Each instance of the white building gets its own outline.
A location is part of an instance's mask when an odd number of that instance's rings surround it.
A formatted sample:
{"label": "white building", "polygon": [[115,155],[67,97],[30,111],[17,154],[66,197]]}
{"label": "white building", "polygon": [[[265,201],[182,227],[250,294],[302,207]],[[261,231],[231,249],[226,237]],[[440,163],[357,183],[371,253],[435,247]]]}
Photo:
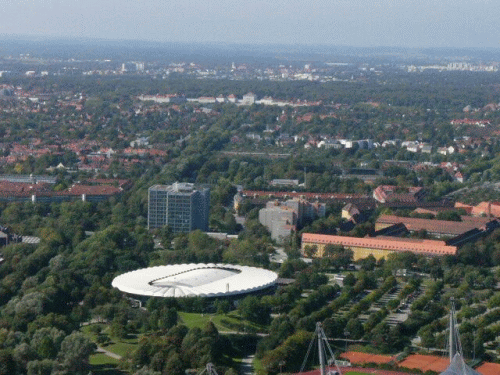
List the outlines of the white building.
{"label": "white building", "polygon": [[257,98],[256,95],[250,92],[250,93],[245,94],[242,99],[241,104],[244,105],[251,105],[255,103]]}

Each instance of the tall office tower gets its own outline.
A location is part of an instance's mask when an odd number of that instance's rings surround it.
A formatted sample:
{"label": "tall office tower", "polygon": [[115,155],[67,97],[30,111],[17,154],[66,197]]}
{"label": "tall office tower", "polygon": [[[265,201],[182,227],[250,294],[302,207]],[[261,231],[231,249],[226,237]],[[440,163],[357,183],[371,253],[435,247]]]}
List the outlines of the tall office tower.
{"label": "tall office tower", "polygon": [[155,185],[149,188],[148,193],[148,229],[156,228],[167,225],[172,229],[173,233],[188,232],[198,229],[204,231],[208,230],[209,205],[210,201],[210,190],[207,188],[196,190],[194,184],[177,182],[171,185]]}

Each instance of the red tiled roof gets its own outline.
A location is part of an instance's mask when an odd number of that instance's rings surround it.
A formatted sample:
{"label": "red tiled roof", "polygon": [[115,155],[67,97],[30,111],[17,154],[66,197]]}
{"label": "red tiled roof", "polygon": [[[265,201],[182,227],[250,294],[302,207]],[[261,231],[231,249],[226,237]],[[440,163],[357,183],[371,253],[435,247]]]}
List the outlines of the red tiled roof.
{"label": "red tiled roof", "polygon": [[389,201],[396,201],[415,202],[419,200],[418,196],[424,189],[420,187],[410,187],[406,189],[406,192],[402,193],[397,192],[399,188],[397,186],[389,185],[379,185],[373,192],[373,197],[378,201],[382,203]]}
{"label": "red tiled roof", "polygon": [[362,238],[342,236],[324,235],[318,234],[302,233],[302,243],[323,244],[334,244],[349,247],[369,248],[373,249],[404,252],[409,251],[419,254],[430,255],[455,255],[457,251],[457,246],[447,246],[444,241],[401,238],[389,237],[381,236],[373,238]]}
{"label": "red tiled roof", "polygon": [[491,122],[488,120],[482,120],[470,119],[467,118],[463,119],[455,119],[451,121],[451,124],[454,125],[464,124],[469,125],[489,125]]}
{"label": "red tiled roof", "polygon": [[352,194],[330,193],[299,192],[273,191],[261,191],[243,190],[241,194],[245,196],[264,197],[270,196],[275,197],[300,197],[320,199],[354,199],[363,198],[367,199],[370,196],[359,194]]}
{"label": "red tiled roof", "polygon": [[105,195],[109,196],[121,193],[123,189],[110,185],[87,185],[75,184],[66,190],[60,191],[53,191],[49,188],[49,184],[41,183],[36,184],[22,183],[14,183],[6,181],[0,181],[0,197],[11,197],[15,198],[30,197],[31,195],[42,196],[76,196],[84,194],[88,196],[99,195]]}
{"label": "red tiled roof", "polygon": [[30,183],[14,182],[4,181],[0,181],[0,192],[5,193],[28,193],[32,194],[38,192],[40,192],[49,190],[49,184],[43,183],[38,183],[36,184]]}
{"label": "red tiled roof", "polygon": [[401,223],[410,231],[414,231],[425,230],[431,233],[436,233],[457,236],[473,229],[484,227],[489,220],[485,222],[482,218],[464,217],[465,218],[462,222],[454,221],[439,220],[416,218],[401,217],[393,215],[381,215],[376,222],[378,224],[389,224],[391,225]]}
{"label": "red tiled roof", "polygon": [[488,215],[490,212],[492,216],[499,217],[500,217],[500,202],[482,202],[472,208],[472,214],[475,215],[480,215],[484,214]]}
{"label": "red tiled roof", "polygon": [[132,181],[128,179],[106,179],[100,178],[102,179],[96,178],[86,179],[87,182],[95,184],[112,185],[113,185],[117,182],[118,186],[122,187],[130,185]]}
{"label": "red tiled roof", "polygon": [[459,208],[463,209],[469,214],[471,214],[473,209],[473,206],[464,204],[460,202],[456,202],[454,206],[455,208]]}
{"label": "red tiled roof", "polygon": [[109,185],[100,185],[96,186],[88,185],[83,185],[75,184],[67,190],[67,195],[81,195],[85,194],[90,196],[91,195],[112,195],[120,193],[121,189],[117,187]]}
{"label": "red tiled roof", "polygon": [[477,224],[478,225],[483,224],[481,225],[485,225],[491,221],[492,221],[492,218],[484,217],[479,217],[463,215],[461,217],[462,222],[472,222]]}

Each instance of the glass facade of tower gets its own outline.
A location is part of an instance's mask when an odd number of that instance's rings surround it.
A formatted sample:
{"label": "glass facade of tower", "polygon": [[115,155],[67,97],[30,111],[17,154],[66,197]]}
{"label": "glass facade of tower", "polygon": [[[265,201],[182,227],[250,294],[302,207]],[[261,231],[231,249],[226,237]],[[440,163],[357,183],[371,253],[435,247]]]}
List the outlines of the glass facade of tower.
{"label": "glass facade of tower", "polygon": [[207,188],[198,190],[194,188],[194,184],[180,183],[175,183],[172,185],[155,185],[149,188],[148,201],[148,228],[151,229],[163,226],[168,225],[174,233],[187,232],[197,229],[208,231],[208,225],[209,201],[210,192]]}

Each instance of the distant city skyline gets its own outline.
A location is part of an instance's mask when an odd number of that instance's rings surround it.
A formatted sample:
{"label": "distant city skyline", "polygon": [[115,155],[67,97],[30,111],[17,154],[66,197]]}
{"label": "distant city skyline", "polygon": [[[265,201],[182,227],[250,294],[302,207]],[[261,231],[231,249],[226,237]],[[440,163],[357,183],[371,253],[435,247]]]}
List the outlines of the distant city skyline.
{"label": "distant city skyline", "polygon": [[144,1],[128,0],[83,1],[69,0],[41,0],[21,1],[7,0],[0,15],[0,35],[13,36],[18,35],[42,37],[91,38],[111,40],[139,40],[165,42],[199,43],[218,42],[222,43],[328,45],[369,47],[373,46],[404,47],[500,47],[500,26],[497,21],[497,16],[500,12],[500,2],[492,0],[442,0],[437,2],[429,0],[412,1],[381,0],[374,2],[363,0],[340,0],[313,2],[294,0],[253,1],[229,0],[208,1],[194,0],[148,0]]}

